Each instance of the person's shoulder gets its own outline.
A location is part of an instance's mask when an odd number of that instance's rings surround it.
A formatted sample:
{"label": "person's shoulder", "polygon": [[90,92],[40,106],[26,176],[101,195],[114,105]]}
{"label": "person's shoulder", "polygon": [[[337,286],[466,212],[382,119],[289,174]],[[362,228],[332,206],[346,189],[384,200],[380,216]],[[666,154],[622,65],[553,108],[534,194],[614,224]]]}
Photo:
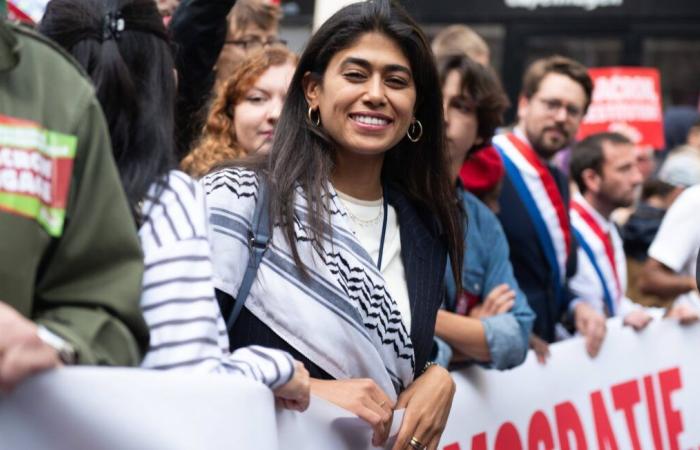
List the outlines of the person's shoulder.
{"label": "person's shoulder", "polygon": [[257,191],[258,181],[258,176],[255,171],[246,168],[238,167],[229,167],[218,170],[207,175],[201,179],[201,183],[204,187],[207,196],[214,195],[219,191],[227,191],[239,197],[245,197],[254,195]]}
{"label": "person's shoulder", "polygon": [[673,203],[670,208],[670,210],[688,209],[696,210],[696,208],[700,207],[700,184],[686,188]]}
{"label": "person's shoulder", "polygon": [[490,234],[495,233],[502,233],[502,228],[499,220],[496,214],[490,209],[480,200],[473,194],[467,191],[462,191],[462,200],[465,206],[467,213],[469,226],[476,226],[482,233],[486,232]]}
{"label": "person's shoulder", "polygon": [[200,180],[206,195],[208,207],[221,209],[233,212],[241,213],[248,210],[252,213],[257,198],[259,179],[258,174],[254,171],[246,168],[236,167],[229,167],[214,172],[207,175]]}
{"label": "person's shoulder", "polygon": [[158,230],[161,226],[174,232],[170,233],[160,233],[158,241],[160,246],[168,242],[198,238],[206,235],[206,225],[205,200],[202,187],[182,171],[172,170],[150,186],[149,191],[141,208],[144,220],[150,222],[150,226]]}
{"label": "person's shoulder", "polygon": [[76,80],[82,80],[89,87],[89,78],[84,70],[76,60],[62,47],[53,41],[33,30],[25,26],[5,22],[4,26],[7,26],[17,39],[21,61],[31,56],[33,63],[44,67],[54,73],[57,71],[66,71],[74,75]]}

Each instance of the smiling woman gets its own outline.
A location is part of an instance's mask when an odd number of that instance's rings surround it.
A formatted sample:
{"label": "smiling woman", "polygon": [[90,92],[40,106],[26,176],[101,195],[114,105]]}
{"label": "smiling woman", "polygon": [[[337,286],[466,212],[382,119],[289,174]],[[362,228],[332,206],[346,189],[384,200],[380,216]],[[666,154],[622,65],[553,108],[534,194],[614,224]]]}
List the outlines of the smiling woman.
{"label": "smiling woman", "polygon": [[393,2],[379,0],[352,4],[333,15],[310,40],[292,79],[269,155],[260,155],[205,177],[214,246],[217,295],[225,313],[231,311],[247,266],[249,234],[260,186],[267,185],[272,236],[243,310],[228,335],[234,348],[254,343],[285,349],[305,363],[313,377],[313,392],[357,414],[375,428],[374,445],[385,442],[395,408],[407,408],[395,448],[436,448],[448,414],[454,390],[452,379],[444,369],[426,363],[431,349],[436,314],[442,300],[442,281],[448,254],[458,274],[462,259],[462,221],[451,184],[443,139],[443,118],[438,77],[426,39],[416,24]]}

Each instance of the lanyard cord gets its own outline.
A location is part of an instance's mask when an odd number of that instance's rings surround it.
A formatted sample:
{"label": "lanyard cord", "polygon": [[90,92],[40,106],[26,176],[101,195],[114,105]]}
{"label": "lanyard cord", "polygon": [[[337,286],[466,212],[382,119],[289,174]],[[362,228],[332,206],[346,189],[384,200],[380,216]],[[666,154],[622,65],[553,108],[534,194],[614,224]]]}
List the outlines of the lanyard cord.
{"label": "lanyard cord", "polygon": [[388,214],[388,202],[387,195],[386,184],[384,184],[383,189],[383,215],[382,228],[380,240],[379,252],[377,266],[379,271],[381,272],[381,265],[383,256],[383,252],[386,234]]}

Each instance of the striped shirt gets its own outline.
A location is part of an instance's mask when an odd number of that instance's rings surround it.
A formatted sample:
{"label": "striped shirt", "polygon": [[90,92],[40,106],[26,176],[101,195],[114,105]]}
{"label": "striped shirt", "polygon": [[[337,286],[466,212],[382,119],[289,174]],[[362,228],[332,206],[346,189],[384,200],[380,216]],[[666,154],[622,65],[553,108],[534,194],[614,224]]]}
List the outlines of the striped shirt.
{"label": "striped shirt", "polygon": [[241,348],[230,354],[226,328],[214,293],[210,244],[208,238],[205,198],[201,186],[182,172],[171,171],[165,184],[153,184],[142,206],[143,223],[139,231],[145,266],[141,307],[150,331],[150,346],[141,367],[152,369],[173,369],[202,372],[239,374],[262,382],[274,390],[291,379],[294,373],[293,359],[286,352],[255,346]]}

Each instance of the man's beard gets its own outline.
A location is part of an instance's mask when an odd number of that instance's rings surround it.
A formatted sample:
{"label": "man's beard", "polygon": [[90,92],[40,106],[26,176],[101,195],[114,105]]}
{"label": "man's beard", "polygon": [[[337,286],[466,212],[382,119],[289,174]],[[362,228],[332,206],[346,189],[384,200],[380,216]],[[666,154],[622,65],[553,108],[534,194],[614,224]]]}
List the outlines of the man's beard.
{"label": "man's beard", "polygon": [[[536,136],[527,136],[533,148],[539,156],[548,160],[552,158],[557,153],[571,144],[572,140],[568,132],[562,127],[555,125],[545,128]],[[551,143],[546,141],[545,134],[551,131],[558,131],[563,137],[559,143]]]}

